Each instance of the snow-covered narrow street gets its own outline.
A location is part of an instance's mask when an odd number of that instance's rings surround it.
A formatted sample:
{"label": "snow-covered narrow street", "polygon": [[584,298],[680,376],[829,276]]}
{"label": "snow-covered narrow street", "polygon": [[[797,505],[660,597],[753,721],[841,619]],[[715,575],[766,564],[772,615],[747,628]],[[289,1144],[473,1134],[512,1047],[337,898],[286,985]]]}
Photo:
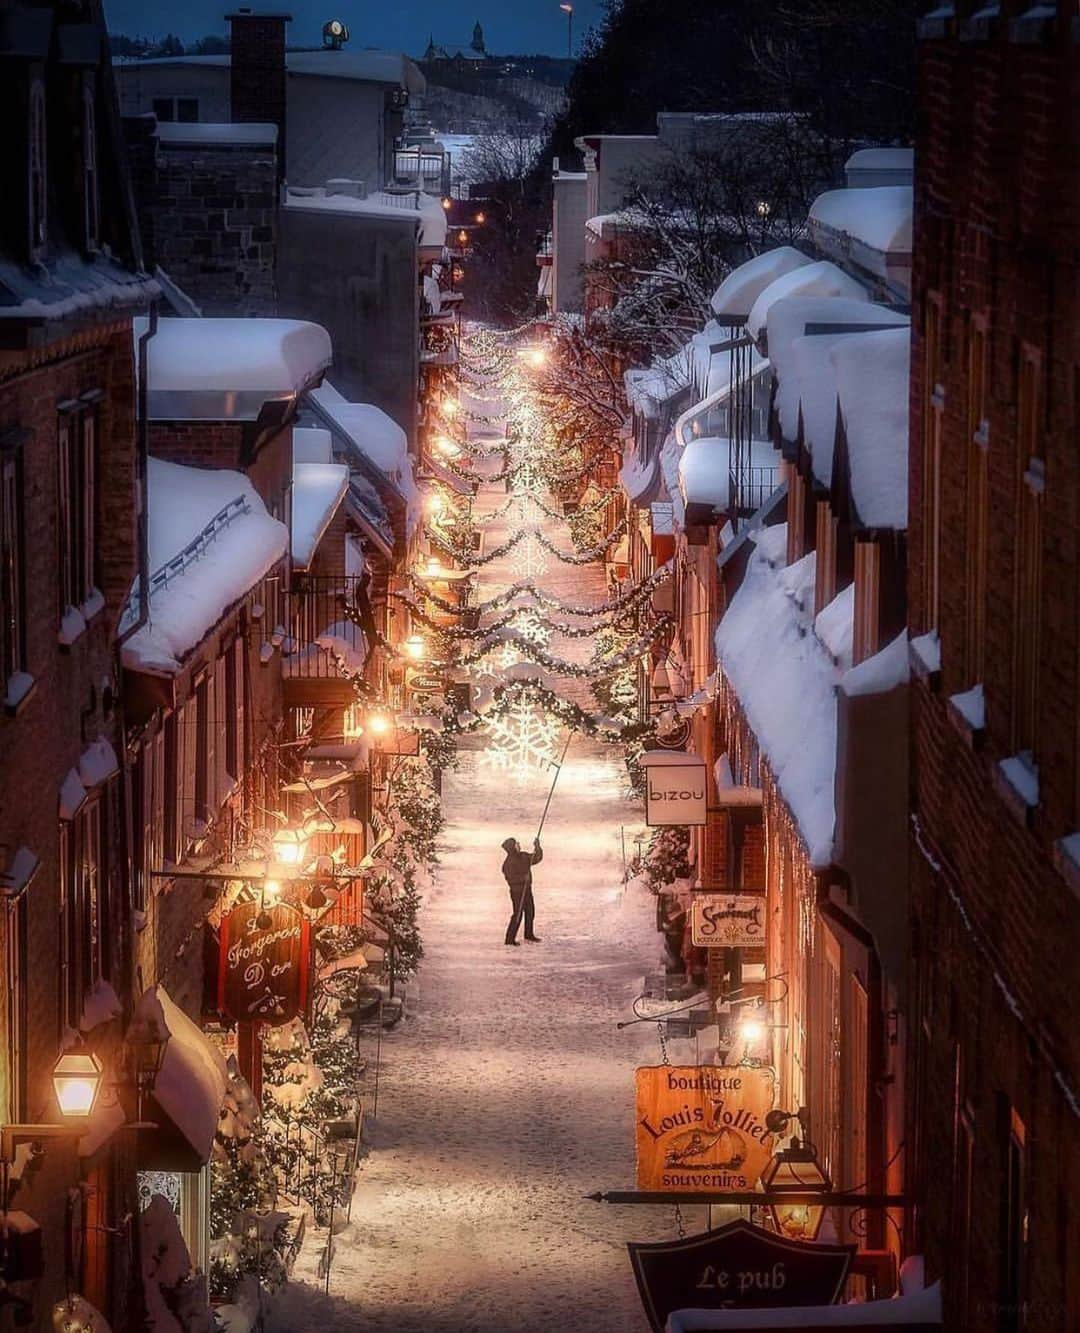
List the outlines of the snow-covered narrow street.
{"label": "snow-covered narrow street", "polygon": [[[523,782],[482,762],[483,733],[463,742],[460,768],[445,780],[441,870],[420,918],[426,958],[410,991],[408,1018],[383,1040],[378,1118],[353,1202],[351,1225],[336,1238],[329,1297],[312,1287],[320,1279],[302,1264],[274,1308],[271,1326],[280,1333],[296,1327],[508,1333],[562,1329],[622,1332],[646,1328],[624,1243],[673,1235],[670,1208],[612,1208],[584,1200],[589,1191],[633,1185],[633,1067],[660,1060],[653,1024],[616,1030],[658,957],[654,899],[636,883],[623,892],[623,829],[628,857],[643,816],[627,792],[620,748],[574,736],[543,835],[544,859],[534,873],[539,944],[504,945],[510,898],[499,870],[507,835],[531,844],[551,776],[533,768]],[[553,559],[539,582],[555,596],[580,603],[599,603],[605,596],[602,565],[572,566]],[[480,567],[479,601],[517,578],[507,558]],[[506,504],[502,484],[483,487],[474,509],[478,521]],[[554,636],[551,651],[581,660],[589,642]],[[544,530],[563,550],[571,549],[565,523],[547,519]],[[506,539],[505,521],[485,525],[488,550]],[[560,681],[559,692],[587,704],[584,682]]]}

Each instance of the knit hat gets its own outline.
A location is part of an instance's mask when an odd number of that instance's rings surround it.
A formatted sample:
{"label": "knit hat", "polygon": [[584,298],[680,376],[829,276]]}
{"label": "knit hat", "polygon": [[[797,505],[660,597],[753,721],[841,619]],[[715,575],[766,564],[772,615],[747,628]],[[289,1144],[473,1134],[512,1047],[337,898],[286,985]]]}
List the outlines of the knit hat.
{"label": "knit hat", "polygon": [[504,850],[509,853],[516,849],[516,839],[510,837],[503,841],[501,845]]}

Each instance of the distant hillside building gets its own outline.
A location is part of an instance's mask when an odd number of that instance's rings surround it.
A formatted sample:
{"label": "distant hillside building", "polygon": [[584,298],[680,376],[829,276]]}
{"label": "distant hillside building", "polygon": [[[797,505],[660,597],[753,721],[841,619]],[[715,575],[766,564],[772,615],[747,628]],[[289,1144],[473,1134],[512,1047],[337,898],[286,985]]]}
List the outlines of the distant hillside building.
{"label": "distant hillside building", "polygon": [[480,69],[494,67],[494,60],[487,51],[482,25],[477,21],[474,27],[472,38],[469,44],[437,44],[431,35],[423,57],[424,62],[429,62],[436,66],[451,67],[464,71],[474,72]]}

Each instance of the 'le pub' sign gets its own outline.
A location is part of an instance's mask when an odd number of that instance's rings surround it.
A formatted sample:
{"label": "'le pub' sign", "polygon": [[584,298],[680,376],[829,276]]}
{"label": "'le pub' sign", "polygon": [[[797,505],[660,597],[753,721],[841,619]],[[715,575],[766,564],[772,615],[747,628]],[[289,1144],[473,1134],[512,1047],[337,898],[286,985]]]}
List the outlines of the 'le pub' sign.
{"label": "'le pub' sign", "polygon": [[310,924],[298,909],[286,903],[277,903],[264,909],[269,921],[262,929],[257,923],[261,910],[258,901],[238,904],[223,919],[221,924],[218,1008],[238,1021],[256,1021],[271,1026],[279,1026],[291,1021],[306,1010],[310,975]]}

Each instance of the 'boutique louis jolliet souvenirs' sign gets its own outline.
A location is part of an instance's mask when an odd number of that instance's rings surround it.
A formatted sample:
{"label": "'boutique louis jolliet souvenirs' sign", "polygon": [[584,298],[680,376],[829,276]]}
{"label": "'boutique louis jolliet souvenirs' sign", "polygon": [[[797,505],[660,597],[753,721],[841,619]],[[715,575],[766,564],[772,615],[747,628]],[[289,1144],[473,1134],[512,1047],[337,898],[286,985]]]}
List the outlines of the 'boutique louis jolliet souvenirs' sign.
{"label": "'boutique louis jolliet souvenirs' sign", "polygon": [[706,824],[708,787],[706,765],[700,757],[679,751],[655,750],[642,754],[641,761],[645,774],[646,825],[650,827],[679,826],[702,826]]}
{"label": "'boutique louis jolliet souvenirs' sign", "polygon": [[753,1309],[833,1305],[839,1298],[856,1247],[789,1241],[740,1219],[701,1235],[660,1243],[627,1245],[642,1302],[654,1333],[663,1333],[671,1312],[681,1309]]}
{"label": "'boutique louis jolliet souvenirs' sign", "polygon": [[759,895],[695,894],[692,900],[692,942],[695,947],[716,948],[744,948],[759,947],[765,945],[765,896]]}
{"label": "'boutique louis jolliet souvenirs' sign", "polygon": [[775,1074],[770,1068],[741,1065],[737,1066],[655,1066],[636,1069],[636,1145],[638,1186],[641,1190],[735,1192],[754,1189],[773,1152],[773,1135],[766,1129],[765,1118],[775,1103]]}
{"label": "'boutique louis jolliet souvenirs' sign", "polygon": [[[258,902],[237,904],[223,919],[220,932],[219,1009],[239,1021],[257,1021],[272,1026],[282,1025],[304,1012],[307,1004],[310,973],[310,924],[298,909],[286,903],[278,903],[261,910]],[[259,915],[264,915],[263,926],[258,925]]]}

